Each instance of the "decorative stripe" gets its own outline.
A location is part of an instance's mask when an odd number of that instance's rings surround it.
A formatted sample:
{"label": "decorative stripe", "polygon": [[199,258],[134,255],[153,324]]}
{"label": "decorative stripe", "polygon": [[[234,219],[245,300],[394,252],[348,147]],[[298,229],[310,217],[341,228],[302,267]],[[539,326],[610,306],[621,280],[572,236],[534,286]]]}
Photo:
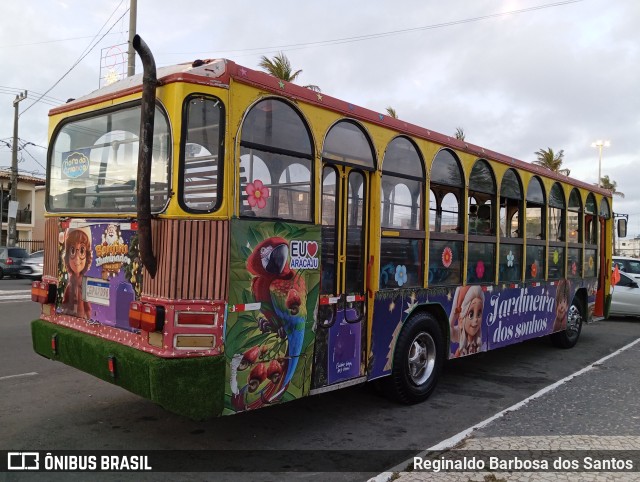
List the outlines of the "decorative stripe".
{"label": "decorative stripe", "polygon": [[236,312],[255,311],[260,310],[261,306],[261,302],[257,302],[255,303],[239,304],[233,305],[229,305],[229,311],[232,312]]}

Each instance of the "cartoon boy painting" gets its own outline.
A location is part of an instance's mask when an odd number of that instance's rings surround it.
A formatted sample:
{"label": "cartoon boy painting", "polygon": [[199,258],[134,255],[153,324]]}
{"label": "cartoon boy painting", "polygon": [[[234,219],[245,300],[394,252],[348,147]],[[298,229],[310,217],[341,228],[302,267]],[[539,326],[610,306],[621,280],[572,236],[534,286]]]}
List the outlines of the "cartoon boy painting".
{"label": "cartoon boy painting", "polygon": [[568,308],[569,308],[570,285],[569,280],[563,279],[558,282],[556,294],[556,315],[553,326],[552,332],[560,331],[566,328]]}
{"label": "cartoon boy painting", "polygon": [[452,343],[458,343],[458,347],[454,355],[456,357],[472,354],[482,350],[482,319],[484,304],[484,294],[480,286],[464,286],[457,289],[454,297],[453,304],[450,316],[451,340]]}
{"label": "cartoon boy painting", "polygon": [[87,301],[83,300],[82,285],[82,279],[89,268],[92,261],[91,243],[88,234],[82,229],[70,229],[66,238],[65,243],[64,261],[69,278],[63,297],[61,308],[63,313],[73,315],[82,318],[89,319],[91,314],[91,304]]}

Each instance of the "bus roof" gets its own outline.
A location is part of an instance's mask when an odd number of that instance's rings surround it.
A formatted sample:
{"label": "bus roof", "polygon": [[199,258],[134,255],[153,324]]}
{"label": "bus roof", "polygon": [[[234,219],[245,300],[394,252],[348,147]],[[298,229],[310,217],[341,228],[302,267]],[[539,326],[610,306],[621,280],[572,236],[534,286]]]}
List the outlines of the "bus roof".
{"label": "bus roof", "polygon": [[[253,85],[279,95],[317,105],[355,119],[383,126],[402,133],[434,142],[482,158],[490,159],[552,179],[596,192],[607,197],[613,196],[610,191],[561,174],[531,163],[519,160],[479,146],[379,113],[277,78],[266,73],[242,66],[226,59],[208,59],[157,68],[157,78],[160,85],[175,82],[183,82],[222,87],[228,87],[232,79],[237,82]],[[141,91],[143,74],[140,73],[99,89],[85,96],[70,101],[66,104],[51,110],[49,116],[73,110],[85,106],[114,99]]]}

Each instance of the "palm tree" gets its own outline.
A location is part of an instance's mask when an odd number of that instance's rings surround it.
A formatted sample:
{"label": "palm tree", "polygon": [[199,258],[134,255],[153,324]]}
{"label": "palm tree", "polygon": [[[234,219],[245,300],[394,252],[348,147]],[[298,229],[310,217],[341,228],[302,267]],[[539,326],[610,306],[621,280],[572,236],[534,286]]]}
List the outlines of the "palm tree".
{"label": "palm tree", "polygon": [[[302,73],[301,69],[293,71],[290,61],[283,52],[280,52],[271,59],[265,56],[262,56],[259,65],[264,71],[277,78],[289,82],[294,82],[298,76]],[[320,88],[315,85],[306,85],[302,87],[308,88],[316,92],[321,92]]]}
{"label": "palm tree", "polygon": [[536,157],[537,155],[537,160],[533,161],[532,163],[546,168],[559,173],[569,176],[570,172],[570,169],[561,169],[562,164],[563,162],[564,152],[565,151],[561,150],[556,153],[549,147],[547,150],[541,149],[535,152]]}
{"label": "palm tree", "polygon": [[398,117],[397,113],[394,108],[390,107],[385,108],[387,113],[391,118],[398,119]]}
{"label": "palm tree", "polygon": [[612,195],[616,195],[621,197],[624,198],[625,196],[624,192],[617,191],[617,182],[615,181],[610,180],[609,175],[606,175],[601,178],[600,182],[600,186],[605,189],[609,190],[612,194]]}
{"label": "palm tree", "polygon": [[463,128],[457,126],[455,134],[455,138],[458,140],[464,141],[465,139],[465,134]]}

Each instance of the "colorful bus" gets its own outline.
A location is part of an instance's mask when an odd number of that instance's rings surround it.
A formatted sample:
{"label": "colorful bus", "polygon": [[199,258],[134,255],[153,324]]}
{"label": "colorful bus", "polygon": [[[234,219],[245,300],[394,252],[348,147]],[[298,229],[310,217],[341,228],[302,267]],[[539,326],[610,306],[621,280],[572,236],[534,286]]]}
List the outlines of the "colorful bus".
{"label": "colorful bus", "polygon": [[250,410],[373,380],[402,403],[419,403],[432,393],[445,361],[547,335],[562,348],[575,346],[585,321],[604,316],[610,286],[612,222],[611,193],[598,187],[278,79],[227,60],[207,60],[156,69],[151,53],[138,36],[134,43],[144,62],[144,74],[131,77],[51,110],[47,172],[45,261],[43,281],[32,283],[32,299],[41,304],[41,316],[31,324],[35,351],[122,387],[179,414],[198,419]]}

